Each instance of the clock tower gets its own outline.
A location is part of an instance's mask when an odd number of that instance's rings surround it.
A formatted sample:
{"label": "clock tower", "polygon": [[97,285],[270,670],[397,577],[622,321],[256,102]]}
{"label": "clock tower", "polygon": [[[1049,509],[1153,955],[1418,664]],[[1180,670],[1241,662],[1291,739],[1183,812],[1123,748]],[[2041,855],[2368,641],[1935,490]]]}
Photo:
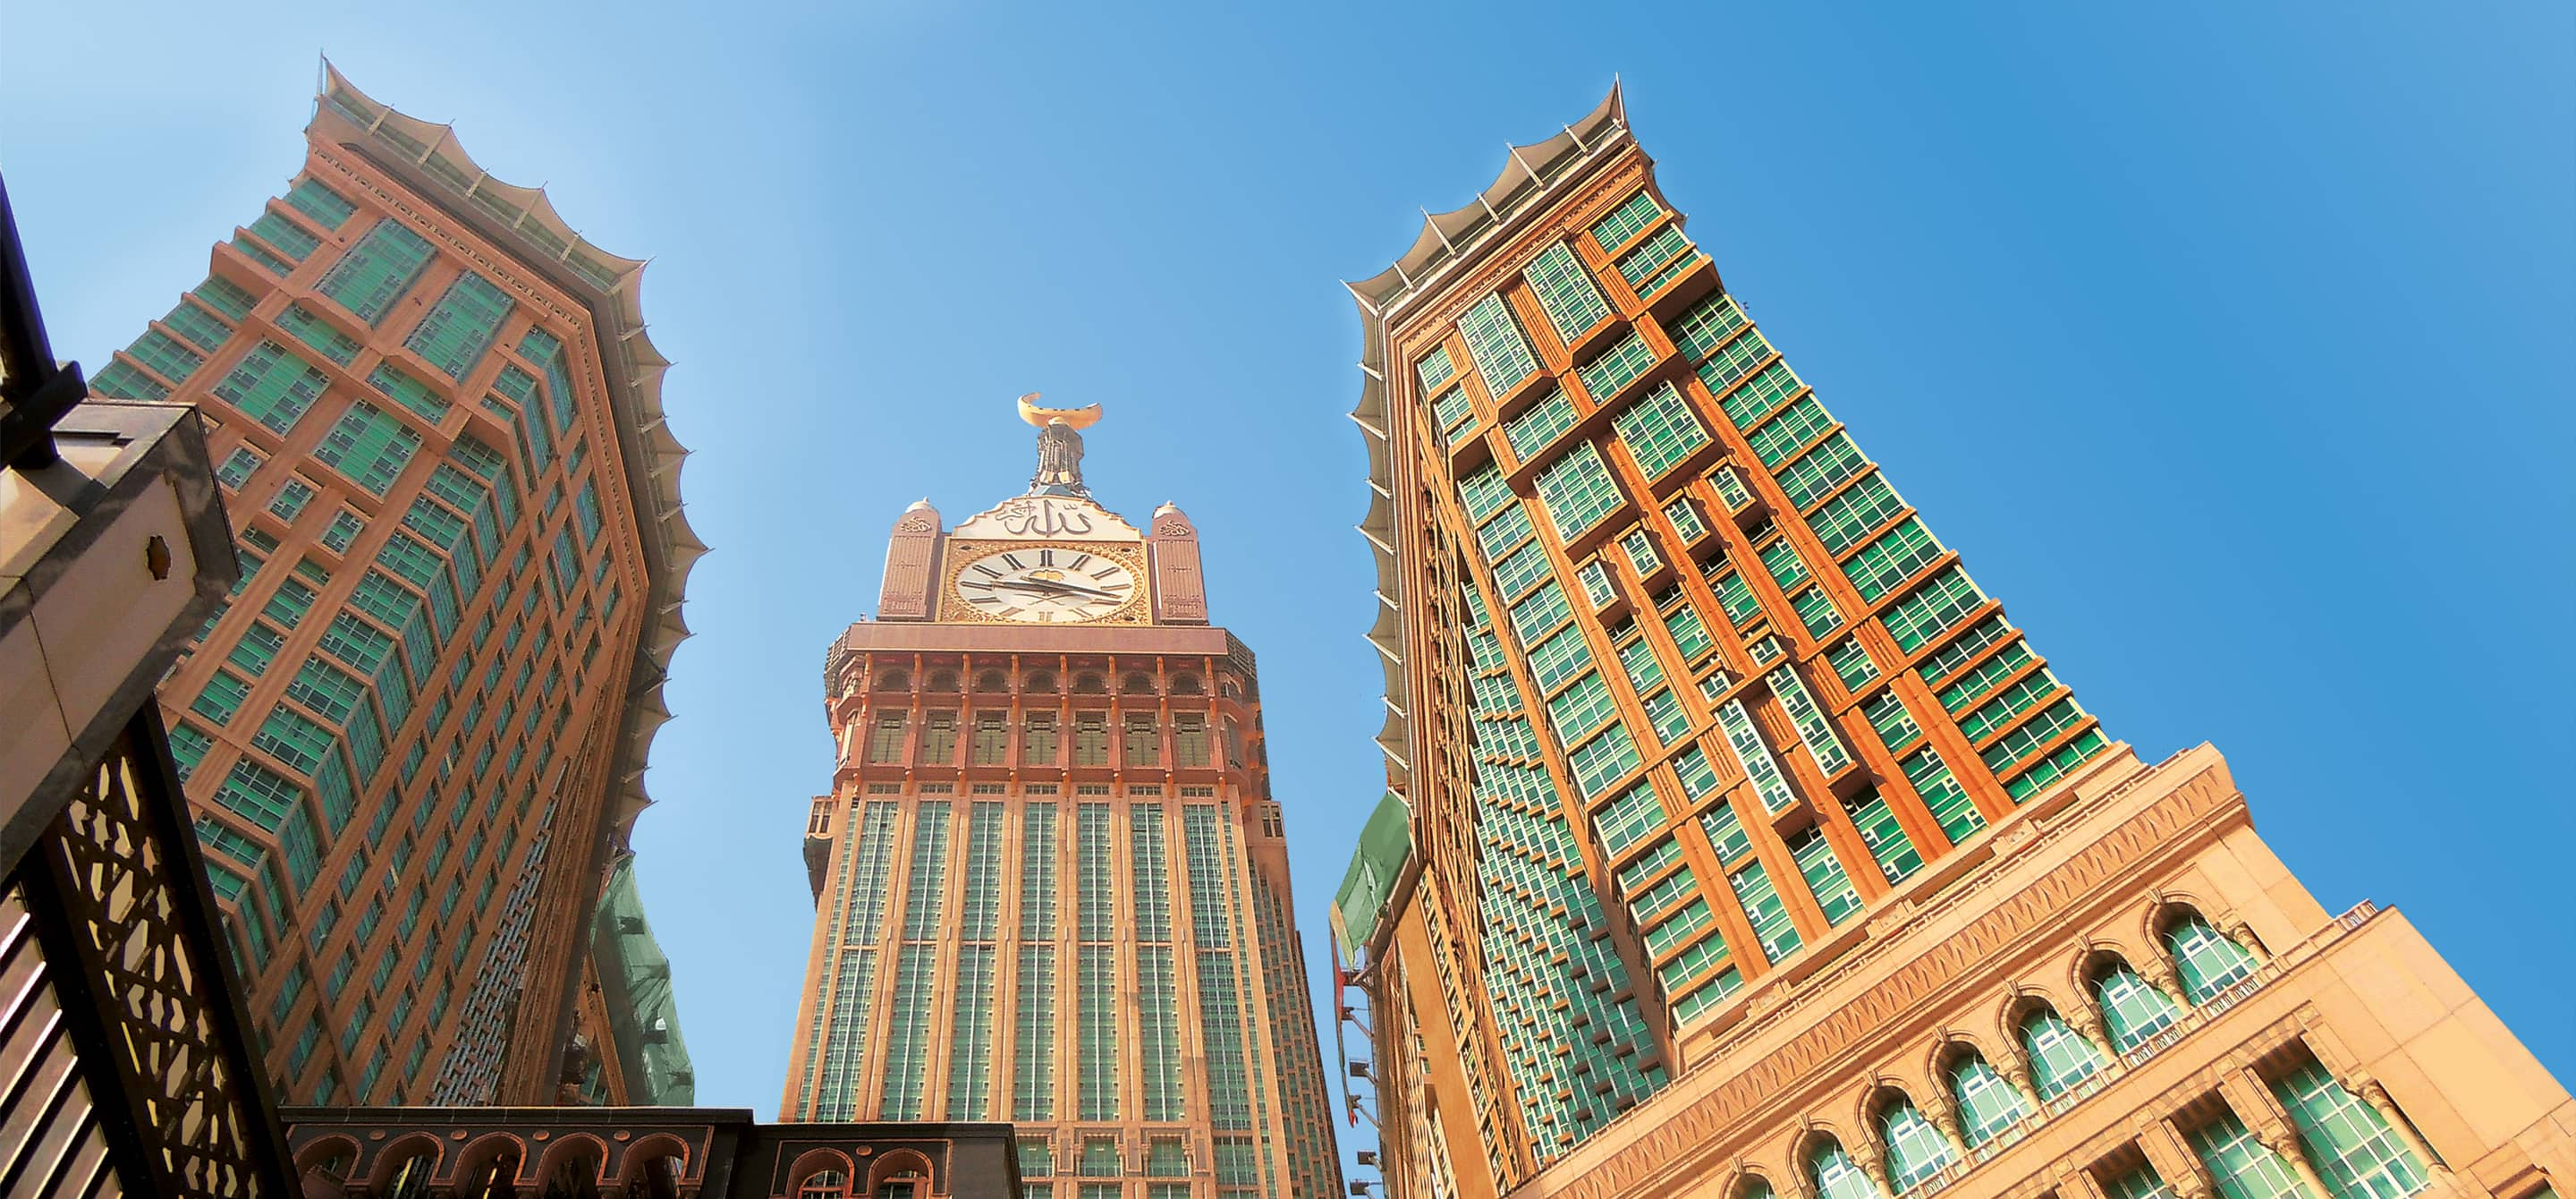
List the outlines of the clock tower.
{"label": "clock tower", "polygon": [[1334,1196],[1342,1190],[1289,881],[1280,804],[1270,796],[1253,653],[1209,618],[1196,529],[1176,505],[1163,504],[1141,530],[1093,497],[1081,473],[1082,435],[1101,410],[1040,408],[1031,394],[1018,409],[1040,431],[1030,488],[949,528],[925,498],[895,521],[876,618],[851,625],[826,653],[825,711],[837,745],[832,792],[814,799],[804,849],[818,912],[782,1113],[787,1120],[1001,1120],[1016,1124],[1027,1195],[1074,1199],[1237,1199]]}

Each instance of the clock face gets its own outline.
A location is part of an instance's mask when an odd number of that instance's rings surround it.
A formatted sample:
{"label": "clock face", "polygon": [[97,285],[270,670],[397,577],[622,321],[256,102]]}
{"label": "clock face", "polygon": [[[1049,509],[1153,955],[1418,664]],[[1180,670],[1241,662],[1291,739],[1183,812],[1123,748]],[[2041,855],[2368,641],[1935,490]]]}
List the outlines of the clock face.
{"label": "clock face", "polygon": [[956,575],[957,595],[976,610],[992,618],[1027,623],[1078,623],[1100,620],[1121,611],[1137,596],[1137,579],[1125,564],[1104,556],[1067,547],[1027,547],[993,552],[968,562]]}

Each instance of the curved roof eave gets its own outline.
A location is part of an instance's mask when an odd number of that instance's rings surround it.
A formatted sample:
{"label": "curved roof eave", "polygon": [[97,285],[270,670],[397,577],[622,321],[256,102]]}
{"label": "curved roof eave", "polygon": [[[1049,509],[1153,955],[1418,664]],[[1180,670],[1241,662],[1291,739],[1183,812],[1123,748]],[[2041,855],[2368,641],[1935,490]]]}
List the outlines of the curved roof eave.
{"label": "curved roof eave", "polygon": [[1371,544],[1382,607],[1366,639],[1381,653],[1388,715],[1376,740],[1386,759],[1390,785],[1402,790],[1409,784],[1411,747],[1407,719],[1399,705],[1407,680],[1401,641],[1401,577],[1397,553],[1383,538],[1392,524],[1393,462],[1386,382],[1388,313],[1424,293],[1425,286],[1476,255],[1483,245],[1561,178],[1629,138],[1622,87],[1616,82],[1593,112],[1536,144],[1508,146],[1507,160],[1494,180],[1471,204],[1440,214],[1425,214],[1424,227],[1409,250],[1386,269],[1365,280],[1344,283],[1354,299],[1363,327],[1361,396],[1350,415],[1366,439],[1372,500],[1358,532]]}
{"label": "curved roof eave", "polygon": [[449,125],[426,122],[383,105],[356,88],[325,58],[315,117],[327,110],[365,130],[386,150],[465,202],[467,215],[493,221],[531,246],[553,253],[553,264],[596,291],[605,302],[595,308],[609,326],[598,330],[603,358],[614,354],[609,403],[614,420],[639,443],[642,452],[624,454],[629,491],[639,502],[637,521],[647,552],[649,593],[635,685],[624,699],[628,709],[617,758],[611,767],[610,825],[622,845],[637,814],[652,802],[642,783],[653,735],[671,717],[661,687],[677,645],[691,634],[680,614],[689,572],[709,549],[688,525],[679,479],[689,452],[668,428],[661,383],[671,364],[650,342],[642,312],[639,287],[646,261],[610,254],[585,239],[563,219],[542,187],[530,188],[498,181],[467,155]]}

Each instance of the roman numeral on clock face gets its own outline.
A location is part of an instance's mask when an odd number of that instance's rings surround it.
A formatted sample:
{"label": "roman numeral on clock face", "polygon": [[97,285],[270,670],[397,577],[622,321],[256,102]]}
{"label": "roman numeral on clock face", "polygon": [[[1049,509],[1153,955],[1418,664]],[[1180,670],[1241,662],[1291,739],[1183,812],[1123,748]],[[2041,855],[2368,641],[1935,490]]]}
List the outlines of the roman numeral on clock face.
{"label": "roman numeral on clock face", "polygon": [[1004,563],[1013,570],[1023,570],[1028,569],[1027,565],[1012,554],[1006,552],[1000,555]]}
{"label": "roman numeral on clock face", "polygon": [[1043,567],[1051,567],[1055,565],[1055,551],[1051,548],[1043,548],[1038,551],[1038,562]]}

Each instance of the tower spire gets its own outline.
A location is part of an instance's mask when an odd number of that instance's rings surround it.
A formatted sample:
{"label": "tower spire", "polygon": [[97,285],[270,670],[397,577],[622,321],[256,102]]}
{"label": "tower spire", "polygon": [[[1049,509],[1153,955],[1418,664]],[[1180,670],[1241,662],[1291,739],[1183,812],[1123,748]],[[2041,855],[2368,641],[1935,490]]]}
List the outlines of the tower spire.
{"label": "tower spire", "polygon": [[1030,392],[1018,398],[1017,407],[1022,420],[1041,429],[1037,442],[1038,461],[1028,494],[1090,497],[1081,475],[1080,463],[1084,450],[1079,430],[1096,422],[1103,415],[1098,403],[1080,408],[1047,408],[1036,405],[1040,393]]}

